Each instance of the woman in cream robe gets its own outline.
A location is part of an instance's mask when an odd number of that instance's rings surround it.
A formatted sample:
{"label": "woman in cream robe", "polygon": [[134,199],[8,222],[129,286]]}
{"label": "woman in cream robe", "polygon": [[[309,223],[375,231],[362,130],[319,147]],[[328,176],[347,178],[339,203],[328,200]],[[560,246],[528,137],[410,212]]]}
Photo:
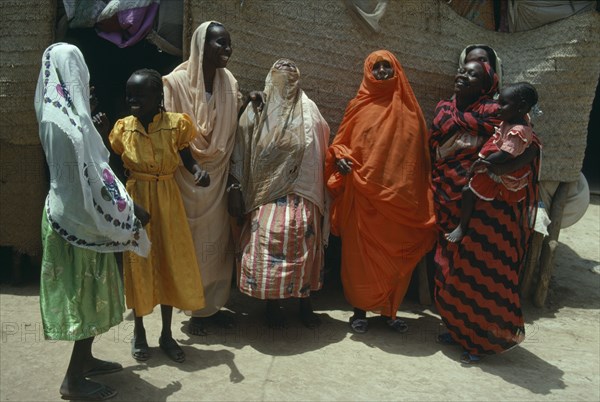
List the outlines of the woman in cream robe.
{"label": "woman in cream robe", "polygon": [[233,248],[227,208],[226,188],[229,171],[229,162],[234,143],[240,99],[237,81],[225,67],[231,53],[231,43],[228,32],[219,22],[209,21],[200,25],[193,34],[189,60],[181,64],[170,74],[163,78],[165,106],[167,111],[185,113],[192,117],[199,135],[190,143],[193,156],[209,174],[211,182],[208,187],[202,188],[195,185],[193,176],[182,165],[175,175],[180,188],[189,224],[195,245],[197,259],[204,287],[206,306],[201,310],[193,311],[188,329],[192,334],[205,335],[203,318],[212,317],[216,323],[228,327],[233,326],[227,316],[219,312],[229,298],[234,261]]}

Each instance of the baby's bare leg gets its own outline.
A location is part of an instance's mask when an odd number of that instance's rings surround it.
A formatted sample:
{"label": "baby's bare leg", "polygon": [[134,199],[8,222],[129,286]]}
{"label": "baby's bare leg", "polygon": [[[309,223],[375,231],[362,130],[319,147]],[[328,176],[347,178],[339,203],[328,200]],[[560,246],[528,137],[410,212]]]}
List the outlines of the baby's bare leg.
{"label": "baby's bare leg", "polygon": [[461,215],[459,224],[456,229],[449,233],[445,234],[446,239],[451,242],[460,242],[466,233],[471,216],[473,211],[475,196],[474,194],[468,186],[465,186],[462,191],[461,210]]}

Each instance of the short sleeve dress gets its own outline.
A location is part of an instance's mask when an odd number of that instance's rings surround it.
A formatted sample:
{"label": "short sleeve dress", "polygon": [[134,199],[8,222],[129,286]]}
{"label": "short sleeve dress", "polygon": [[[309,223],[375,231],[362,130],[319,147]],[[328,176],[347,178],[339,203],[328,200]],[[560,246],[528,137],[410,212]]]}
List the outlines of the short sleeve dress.
{"label": "short sleeve dress", "polygon": [[193,124],[186,114],[163,112],[156,115],[150,124],[147,132],[136,117],[130,116],[117,121],[109,137],[112,149],[121,156],[128,175],[126,187],[133,200],[148,211],[151,217],[146,229],[152,243],[150,254],[145,259],[127,251],[124,256],[125,291],[127,307],[135,309],[136,316],[143,316],[149,314],[157,304],[163,304],[186,310],[195,310],[204,307],[203,288],[196,257],[194,244],[187,220],[180,192],[173,175],[181,162],[178,151],[186,147],[196,134]]}
{"label": "short sleeve dress", "polygon": [[[517,202],[521,201],[526,197],[527,193],[526,187],[529,182],[529,176],[531,172],[529,165],[508,174],[497,176],[484,167],[475,169],[474,174],[469,183],[470,189],[480,198],[487,201],[497,198],[504,200],[506,202]],[[509,125],[502,121],[499,127],[496,127],[494,135],[483,145],[479,155],[480,158],[485,158],[491,154],[502,150],[508,153],[514,158],[522,154],[532,143],[538,141],[530,126],[515,124],[517,125]]]}

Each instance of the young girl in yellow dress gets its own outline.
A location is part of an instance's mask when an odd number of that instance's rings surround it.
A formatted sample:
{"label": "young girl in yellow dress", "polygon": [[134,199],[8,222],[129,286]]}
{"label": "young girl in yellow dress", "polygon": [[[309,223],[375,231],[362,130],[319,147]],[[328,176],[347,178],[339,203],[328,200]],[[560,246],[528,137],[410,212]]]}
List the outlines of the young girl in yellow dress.
{"label": "young girl in yellow dress", "polygon": [[152,243],[150,253],[146,259],[131,253],[124,254],[125,287],[127,307],[133,309],[135,321],[131,350],[132,356],[140,362],[149,359],[149,349],[142,317],[150,313],[156,305],[161,304],[162,330],[159,340],[159,346],[173,361],[182,362],[186,359],[184,352],[172,337],[171,324],[173,307],[185,310],[196,310],[204,307],[204,295],[193,243],[179,189],[172,175],[181,161],[199,186],[208,186],[210,182],[209,176],[192,157],[188,145],[196,134],[194,126],[187,114],[165,112],[163,106],[162,77],[154,70],[144,69],[133,72],[126,85],[126,101],[130,108],[131,115],[117,121],[109,137],[113,150],[120,155],[128,172],[127,190],[133,199],[150,213],[151,221],[146,228]]}

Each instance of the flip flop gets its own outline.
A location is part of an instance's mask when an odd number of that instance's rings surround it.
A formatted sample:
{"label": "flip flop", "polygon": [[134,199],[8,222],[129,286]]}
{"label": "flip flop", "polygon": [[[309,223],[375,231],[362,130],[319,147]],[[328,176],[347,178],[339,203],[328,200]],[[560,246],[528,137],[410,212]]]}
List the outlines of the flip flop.
{"label": "flip flop", "polygon": [[161,336],[159,339],[159,346],[167,355],[170,359],[178,363],[183,363],[185,360],[185,353],[173,338],[168,338],[164,340]]}
{"label": "flip flop", "polygon": [[116,396],[118,392],[115,390],[105,385],[100,384],[100,387],[92,391],[85,393],[81,392],[77,392],[61,393],[61,398],[65,400],[76,400],[95,401],[106,400],[112,398]]}
{"label": "flip flop", "polygon": [[368,322],[366,318],[356,318],[354,316],[350,317],[349,322],[351,328],[353,332],[362,334],[367,332],[368,330]]}
{"label": "flip flop", "polygon": [[405,321],[402,320],[398,318],[394,318],[396,319],[388,319],[386,322],[389,328],[399,333],[404,333],[408,331],[408,326]]}
{"label": "flip flop", "polygon": [[483,357],[476,355],[468,353],[470,352],[464,351],[466,352],[463,352],[460,359],[461,363],[466,364],[476,364],[480,362],[482,358]]}
{"label": "flip flop", "polygon": [[131,341],[131,354],[133,358],[137,361],[141,362],[146,361],[148,360],[150,356],[149,347],[147,343],[141,344],[140,346],[136,346],[136,340],[135,336],[134,336]]}
{"label": "flip flop", "polygon": [[123,366],[119,363],[107,361],[100,361],[100,363],[95,367],[91,369],[84,373],[84,377],[89,377],[114,373],[123,370]]}

